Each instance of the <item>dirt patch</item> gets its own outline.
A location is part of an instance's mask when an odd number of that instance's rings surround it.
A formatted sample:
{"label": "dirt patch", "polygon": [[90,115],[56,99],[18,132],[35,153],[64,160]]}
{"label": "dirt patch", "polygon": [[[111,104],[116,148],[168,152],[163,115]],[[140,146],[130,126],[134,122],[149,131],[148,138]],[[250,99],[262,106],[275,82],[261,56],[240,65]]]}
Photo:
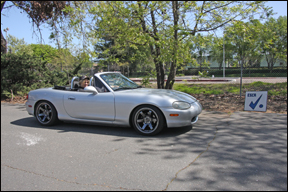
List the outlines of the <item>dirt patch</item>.
{"label": "dirt patch", "polygon": [[[210,111],[217,111],[229,113],[232,113],[236,111],[244,111],[245,96],[240,97],[239,95],[228,93],[230,94],[216,95],[207,95],[201,94],[197,95],[193,95],[195,98],[199,100],[202,105],[203,109],[203,110]],[[267,103],[267,109],[266,113],[283,113],[287,114],[287,96],[268,96]],[[1,99],[1,104],[2,102],[14,104],[18,103],[23,104],[26,102],[26,97],[23,97],[15,96],[11,102],[11,99]]]}
{"label": "dirt patch", "polygon": [[13,100],[9,98],[3,99],[2,97],[1,99],[1,103],[5,103],[18,104],[23,104],[27,101],[26,97],[16,96],[15,97],[14,95]]}

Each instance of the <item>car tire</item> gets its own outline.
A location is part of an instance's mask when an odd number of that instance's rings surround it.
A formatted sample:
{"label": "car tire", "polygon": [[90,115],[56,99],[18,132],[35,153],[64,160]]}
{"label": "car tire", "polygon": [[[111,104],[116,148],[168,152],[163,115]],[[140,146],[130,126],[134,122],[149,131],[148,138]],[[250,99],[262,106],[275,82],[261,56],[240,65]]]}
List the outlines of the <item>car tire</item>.
{"label": "car tire", "polygon": [[50,126],[55,125],[58,121],[57,111],[56,110],[54,106],[50,102],[46,101],[42,101],[37,104],[35,112],[35,116],[37,120],[41,125]]}
{"label": "car tire", "polygon": [[134,111],[132,115],[132,123],[133,127],[136,131],[137,132],[143,135],[149,136],[159,134],[157,133],[161,132],[165,125],[165,119],[161,111],[157,108],[153,106],[146,105],[142,105],[142,106],[137,107]]}

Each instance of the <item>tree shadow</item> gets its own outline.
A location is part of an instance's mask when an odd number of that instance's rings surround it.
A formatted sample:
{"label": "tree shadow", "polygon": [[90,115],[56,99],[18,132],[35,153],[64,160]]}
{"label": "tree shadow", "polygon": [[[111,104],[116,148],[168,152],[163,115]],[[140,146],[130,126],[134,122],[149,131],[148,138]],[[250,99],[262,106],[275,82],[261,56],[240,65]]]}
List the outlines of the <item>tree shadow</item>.
{"label": "tree shadow", "polygon": [[[190,190],[203,190],[204,185],[206,190],[229,190],[282,190],[287,191],[287,116],[276,114],[237,112],[228,117],[224,118],[218,117],[212,118],[213,113],[210,113],[210,117],[206,116],[205,120],[201,119],[195,127],[193,134],[193,139],[196,142],[190,142],[186,147],[183,138],[178,142],[182,144],[182,149],[190,147],[186,152],[197,153],[197,139],[199,143],[202,138],[207,144],[202,143],[202,152],[199,158],[186,169],[182,175],[181,174],[174,180],[176,182],[191,186]],[[213,132],[212,127],[215,129],[215,139],[213,139],[211,133]],[[179,148],[173,152],[181,151]],[[190,135],[186,133],[185,137]]]}

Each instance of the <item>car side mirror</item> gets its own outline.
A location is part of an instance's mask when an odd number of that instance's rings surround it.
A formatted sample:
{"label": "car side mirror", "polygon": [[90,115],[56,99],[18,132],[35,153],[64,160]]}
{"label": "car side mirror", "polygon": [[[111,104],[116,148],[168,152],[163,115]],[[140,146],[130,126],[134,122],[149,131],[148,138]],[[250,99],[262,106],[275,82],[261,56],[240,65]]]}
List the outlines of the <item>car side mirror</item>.
{"label": "car side mirror", "polygon": [[91,92],[95,95],[99,93],[98,92],[95,87],[91,86],[88,86],[84,88],[84,92]]}

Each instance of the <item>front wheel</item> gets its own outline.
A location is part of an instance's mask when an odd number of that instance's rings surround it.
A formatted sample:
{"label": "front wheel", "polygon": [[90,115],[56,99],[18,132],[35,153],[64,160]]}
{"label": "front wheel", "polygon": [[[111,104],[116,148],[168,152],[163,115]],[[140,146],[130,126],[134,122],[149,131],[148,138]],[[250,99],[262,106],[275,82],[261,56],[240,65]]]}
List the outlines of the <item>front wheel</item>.
{"label": "front wheel", "polygon": [[37,104],[35,114],[37,120],[41,125],[45,125],[48,126],[56,124],[58,120],[57,113],[57,112],[54,106],[50,102],[42,101]]}
{"label": "front wheel", "polygon": [[143,135],[155,135],[159,133],[164,127],[165,123],[165,119],[163,115],[159,109],[153,106],[138,106],[134,111],[132,117],[132,124],[134,129],[139,133]]}

